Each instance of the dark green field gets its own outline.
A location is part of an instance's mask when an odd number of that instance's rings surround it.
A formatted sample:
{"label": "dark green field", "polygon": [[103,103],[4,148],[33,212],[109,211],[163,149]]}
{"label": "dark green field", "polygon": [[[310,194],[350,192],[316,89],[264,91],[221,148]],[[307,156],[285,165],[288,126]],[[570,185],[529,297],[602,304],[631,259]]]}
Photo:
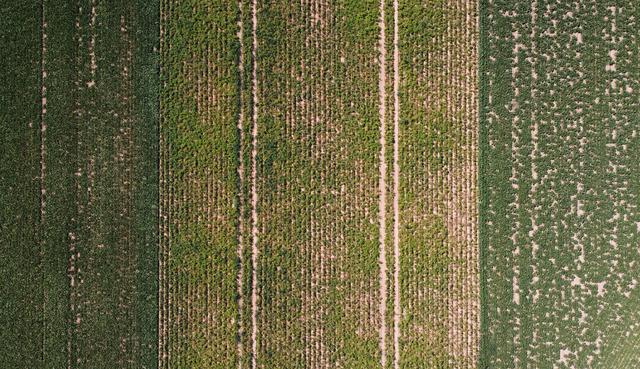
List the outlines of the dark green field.
{"label": "dark green field", "polygon": [[640,364],[638,352],[638,282],[640,278],[640,212],[639,115],[640,67],[638,63],[637,21],[640,7],[632,2],[589,1],[549,3],[538,1],[481,1],[480,110],[480,239],[482,282],[481,368],[636,368]]}
{"label": "dark green field", "polygon": [[3,261],[0,272],[2,290],[0,368],[73,368],[157,367],[157,214],[158,201],[157,78],[157,5],[152,2],[104,1],[97,2],[15,1],[0,5],[1,70],[0,102],[2,157],[0,164],[0,200],[2,204],[0,242]]}

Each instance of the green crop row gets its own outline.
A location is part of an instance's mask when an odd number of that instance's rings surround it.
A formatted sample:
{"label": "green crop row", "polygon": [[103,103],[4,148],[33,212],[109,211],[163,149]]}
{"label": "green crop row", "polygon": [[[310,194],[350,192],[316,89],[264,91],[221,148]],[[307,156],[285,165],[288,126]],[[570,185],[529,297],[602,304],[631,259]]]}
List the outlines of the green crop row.
{"label": "green crop row", "polygon": [[476,220],[475,207],[475,102],[469,92],[475,89],[473,74],[474,59],[473,50],[477,37],[475,30],[475,5],[453,1],[419,2],[419,1],[400,2],[399,10],[400,98],[400,187],[401,227],[400,236],[401,256],[400,269],[402,312],[400,366],[410,368],[474,368],[477,356],[477,322],[474,318],[478,295],[474,282],[477,240],[471,229]]}
{"label": "green crop row", "polygon": [[330,4],[316,17],[314,7],[295,5],[282,1],[259,6],[258,21],[258,58],[259,98],[258,115],[259,239],[260,259],[257,276],[260,289],[258,366],[288,368],[328,364],[342,367],[375,366],[379,361],[377,324],[371,324],[369,315],[377,314],[378,268],[378,249],[376,220],[377,208],[378,138],[377,82],[378,68],[374,65],[377,55],[377,9],[375,3],[345,2]]}
{"label": "green crop row", "polygon": [[237,129],[239,101],[237,58],[239,43],[237,36],[238,6],[235,2],[163,1],[161,5],[161,82],[163,87],[160,94],[161,117],[162,185],[160,192],[164,233],[160,248],[162,271],[160,290],[161,332],[160,367],[193,367],[226,368],[234,366],[237,360],[236,339],[238,316],[236,289],[237,265],[238,175],[237,170],[239,141]]}

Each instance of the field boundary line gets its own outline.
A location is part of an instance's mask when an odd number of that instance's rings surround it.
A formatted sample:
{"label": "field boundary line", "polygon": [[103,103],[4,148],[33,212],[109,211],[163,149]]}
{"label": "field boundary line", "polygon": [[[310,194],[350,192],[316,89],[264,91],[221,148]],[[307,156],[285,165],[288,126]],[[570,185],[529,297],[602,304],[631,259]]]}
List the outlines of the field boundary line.
{"label": "field boundary line", "polygon": [[253,60],[252,83],[252,130],[251,134],[252,138],[251,165],[251,208],[252,228],[251,232],[252,240],[252,248],[251,252],[252,266],[252,280],[251,309],[252,332],[251,336],[252,350],[252,367],[256,369],[257,341],[258,328],[257,323],[258,297],[257,289],[258,289],[257,273],[258,261],[258,223],[257,206],[258,202],[257,185],[257,157],[258,111],[258,96],[257,68],[257,0],[253,0],[252,5],[252,56]]}
{"label": "field boundary line", "polygon": [[393,161],[393,213],[394,211],[393,232],[394,264],[394,369],[400,369],[400,347],[399,343],[400,333],[401,310],[400,281],[400,243],[399,226],[400,222],[399,197],[400,168],[399,159],[399,115],[400,111],[399,90],[399,81],[400,77],[399,72],[399,48],[398,11],[398,0],[394,0],[393,4],[394,18],[393,44],[394,49],[393,58],[393,66],[394,74],[393,78],[394,110],[393,120],[394,128]]}
{"label": "field boundary line", "polygon": [[379,313],[380,325],[379,330],[380,362],[382,368],[386,368],[387,359],[386,350],[386,341],[387,329],[386,325],[387,285],[386,236],[386,194],[387,190],[386,179],[387,172],[386,151],[386,53],[385,0],[380,0],[379,37],[379,107],[380,133],[379,172],[379,268],[379,292],[380,296],[379,307]]}

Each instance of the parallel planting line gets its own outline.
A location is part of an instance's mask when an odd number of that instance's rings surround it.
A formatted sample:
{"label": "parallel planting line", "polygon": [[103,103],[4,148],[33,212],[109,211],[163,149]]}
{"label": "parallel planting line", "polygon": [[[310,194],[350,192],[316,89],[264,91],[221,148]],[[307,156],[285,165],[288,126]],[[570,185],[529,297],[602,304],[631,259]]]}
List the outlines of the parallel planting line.
{"label": "parallel planting line", "polygon": [[[39,175],[40,186],[39,203],[39,226],[43,228],[45,220],[45,172],[46,168],[45,157],[45,138],[46,124],[45,120],[46,106],[46,90],[45,81],[46,75],[45,64],[46,42],[46,30],[45,9],[44,2],[41,5],[41,27],[40,34],[41,38],[40,70],[40,95],[41,107],[39,127],[40,143],[39,160],[40,158]],[[39,242],[40,252],[40,256],[42,264],[42,270],[41,281],[44,287],[45,277],[44,252],[44,240],[40,238]],[[42,334],[42,340],[41,359],[44,364],[45,361],[45,346],[46,335]],[[42,294],[43,302],[42,312],[46,312],[46,304],[47,300],[46,295],[47,291],[43,288]],[[42,321],[43,327],[43,332],[45,332],[47,322],[44,318]]]}
{"label": "parallel planting line", "polygon": [[47,25],[45,19],[44,2],[41,6],[41,48],[40,71],[40,98],[41,102],[40,127],[40,154],[40,176],[40,224],[44,223],[45,203],[44,199],[45,191],[45,172],[46,168],[45,157],[45,139],[46,125],[45,118],[47,101],[45,80],[47,75],[45,65],[46,41],[46,29]]}
{"label": "parallel planting line", "polygon": [[[0,37],[5,43],[0,58],[6,66],[2,76],[0,116],[16,124],[2,132],[2,151],[10,153],[0,166],[0,202],[5,205],[0,218],[1,237],[0,247],[6,260],[0,268],[0,279],[4,280],[1,341],[6,343],[0,351],[3,367],[46,366],[64,368],[154,367],[155,318],[154,286],[158,279],[153,266],[155,238],[155,189],[154,152],[155,106],[149,92],[157,90],[153,82],[155,58],[153,44],[154,18],[142,13],[154,7],[154,1],[96,8],[97,1],[86,0],[83,6],[44,0],[0,6]],[[136,38],[130,38],[129,26],[136,28]]]}
{"label": "parallel planting line", "polygon": [[257,340],[257,334],[258,288],[257,273],[258,255],[259,251],[258,246],[258,224],[257,205],[258,201],[257,188],[257,136],[258,130],[257,121],[258,117],[257,82],[257,60],[256,56],[257,42],[257,0],[253,0],[252,7],[252,36],[253,40],[252,51],[253,62],[252,81],[252,125],[251,180],[251,208],[252,228],[251,232],[252,238],[252,248],[251,252],[252,264],[252,279],[251,310],[252,333],[251,337],[252,347],[252,368],[256,368]]}
{"label": "parallel planting line", "polygon": [[[165,138],[163,126],[165,124],[164,119],[164,100],[161,96],[158,101],[159,107],[159,153],[158,172],[159,194],[158,212],[159,216],[158,229],[159,240],[158,255],[158,344],[157,353],[158,369],[166,368],[167,360],[167,337],[166,330],[168,318],[167,306],[166,302],[167,294],[166,260],[168,232],[167,221],[167,184],[166,174],[167,156]],[[160,9],[159,36],[159,54],[161,60],[165,54],[166,31],[166,5],[164,0],[159,3]],[[165,76],[165,68],[163,63],[159,63],[159,72],[161,76]]]}
{"label": "parallel planting line", "polygon": [[[256,363],[258,367],[359,368],[380,367],[379,328],[379,230],[378,226],[379,182],[379,66],[369,62],[379,60],[379,7],[367,8],[353,3],[346,6],[322,0],[302,0],[292,6],[289,1],[281,0],[258,5],[258,88],[259,99],[257,188],[259,201],[258,334]],[[251,103],[247,97],[245,128],[247,182],[246,199],[250,198],[250,159]],[[245,39],[247,60],[246,93],[249,97],[251,29],[248,25]],[[245,295],[250,294],[250,266],[245,269]],[[249,239],[250,199],[246,201],[247,231],[244,238]],[[247,6],[245,24],[250,25],[251,12]],[[244,256],[249,261],[249,245]],[[247,297],[246,316],[250,315]],[[387,168],[391,161],[387,155]]]}
{"label": "parallel planting line", "polygon": [[[72,319],[67,328],[66,347],[66,368],[71,369],[74,362],[79,356],[79,347],[76,341],[79,329],[79,323],[81,315],[80,310],[80,303],[79,285],[81,281],[78,271],[80,263],[80,255],[81,241],[84,240],[84,233],[80,221],[76,221],[75,233],[69,232],[68,265],[67,275],[69,280],[69,309],[71,313]],[[74,178],[75,190],[75,202],[76,210],[75,212],[78,217],[84,216],[85,197],[83,195],[83,190],[89,179],[89,174],[85,164],[82,160],[85,154],[85,146],[83,138],[86,134],[86,130],[79,129],[77,133],[78,142],[75,148],[76,163],[75,180]],[[83,34],[83,25],[81,22],[81,12],[79,8],[74,18],[75,22],[74,33],[77,35],[75,48],[82,51],[83,45],[82,39],[79,36]],[[76,99],[74,106],[75,110],[72,116],[78,121],[82,115],[81,104],[80,99]],[[76,87],[81,92],[83,74],[79,72],[77,76]],[[80,53],[76,53],[75,62],[79,69],[82,64]]]}
{"label": "parallel planting line", "polygon": [[244,222],[244,206],[245,202],[244,193],[244,184],[245,180],[244,175],[244,143],[245,139],[244,130],[244,120],[245,116],[244,107],[244,87],[245,83],[244,78],[244,30],[242,1],[238,0],[238,6],[240,15],[238,25],[239,55],[238,67],[240,94],[240,105],[238,117],[237,127],[239,134],[238,167],[237,171],[239,188],[238,195],[238,238],[237,253],[239,264],[237,278],[238,310],[237,352],[238,358],[238,369],[242,369],[244,347],[243,349],[244,326],[243,314],[244,300],[243,292],[244,288],[243,282],[244,278],[244,231],[245,227]]}
{"label": "parallel planting line", "polygon": [[40,367],[43,337],[42,318],[41,264],[42,266],[40,235],[41,184],[39,180],[40,172],[40,148],[39,142],[41,115],[37,105],[41,98],[40,70],[42,49],[41,6],[35,2],[5,2],[0,8],[0,38],[4,41],[0,56],[3,67],[0,76],[3,82],[0,87],[2,127],[1,144],[4,159],[0,162],[0,202],[2,206],[0,212],[0,251],[4,259],[0,269],[0,277],[2,281],[2,308],[0,317],[3,327],[0,338],[3,343],[0,353],[4,367],[22,367],[26,361]]}
{"label": "parallel planting line", "polygon": [[398,0],[394,0],[393,6],[394,14],[394,25],[393,44],[394,48],[393,61],[394,80],[393,82],[394,104],[394,113],[393,117],[394,129],[393,160],[393,210],[394,214],[393,233],[394,263],[394,368],[399,369],[400,365],[400,346],[399,348],[401,314],[400,297],[400,244],[399,225],[400,221],[399,200],[399,182],[400,176],[399,153],[399,116],[400,112],[399,89],[399,52],[398,41],[399,37],[398,26]]}
{"label": "parallel planting line", "polygon": [[[394,283],[398,285],[399,296],[394,295],[394,323],[399,322],[399,333],[394,324],[394,350],[399,350],[396,367],[409,368],[475,368],[475,325],[473,315],[476,298],[474,275],[476,239],[473,235],[475,189],[473,185],[474,165],[472,133],[475,129],[473,89],[474,85],[473,70],[475,34],[475,2],[463,0],[449,0],[438,2],[411,1],[398,2],[397,18],[398,36],[388,37],[394,44],[394,80],[400,87],[394,91],[400,104],[394,104],[394,113],[402,117],[402,124],[394,119],[394,128],[399,130],[396,153],[399,167],[416,170],[399,170],[398,219],[393,221],[398,230],[401,248],[394,256]],[[399,268],[395,263],[399,254]],[[399,67],[396,75],[395,62]],[[388,1],[389,10],[393,1]]]}
{"label": "parallel planting line", "polygon": [[386,64],[385,9],[385,0],[380,0],[380,11],[379,26],[380,30],[379,39],[379,61],[380,65],[379,74],[379,110],[380,124],[379,183],[379,262],[380,297],[379,308],[380,327],[379,331],[380,341],[381,365],[385,369],[387,360],[386,353],[386,341],[387,329],[386,325],[387,283],[386,240],[386,194],[387,190],[386,179],[387,172],[386,155]]}

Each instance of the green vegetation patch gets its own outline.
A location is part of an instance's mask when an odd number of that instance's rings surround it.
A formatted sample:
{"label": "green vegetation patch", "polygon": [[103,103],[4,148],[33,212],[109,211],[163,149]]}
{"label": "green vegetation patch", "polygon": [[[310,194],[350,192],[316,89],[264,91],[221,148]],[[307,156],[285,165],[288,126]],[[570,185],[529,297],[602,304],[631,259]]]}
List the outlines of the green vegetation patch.
{"label": "green vegetation patch", "polygon": [[634,204],[640,194],[637,153],[638,83],[640,68],[628,50],[637,49],[636,30],[632,25],[640,9],[637,5],[580,2],[579,9],[571,4],[546,5],[523,1],[496,3],[482,1],[480,8],[481,41],[480,46],[480,235],[482,295],[481,354],[479,365],[483,368],[542,367],[636,367],[638,359],[625,348],[624,339],[635,340],[627,328],[638,326],[637,315],[629,309],[637,295],[638,253],[640,214]]}
{"label": "green vegetation patch", "polygon": [[44,1],[31,3],[19,2],[2,7],[2,36],[7,54],[2,56],[6,92],[2,93],[3,142],[0,146],[5,158],[0,166],[3,188],[2,244],[5,261],[2,268],[4,306],[2,316],[4,345],[0,352],[4,367],[35,367],[114,368],[128,364],[143,368],[157,367],[157,122],[157,4],[153,2],[82,2],[78,4]]}

